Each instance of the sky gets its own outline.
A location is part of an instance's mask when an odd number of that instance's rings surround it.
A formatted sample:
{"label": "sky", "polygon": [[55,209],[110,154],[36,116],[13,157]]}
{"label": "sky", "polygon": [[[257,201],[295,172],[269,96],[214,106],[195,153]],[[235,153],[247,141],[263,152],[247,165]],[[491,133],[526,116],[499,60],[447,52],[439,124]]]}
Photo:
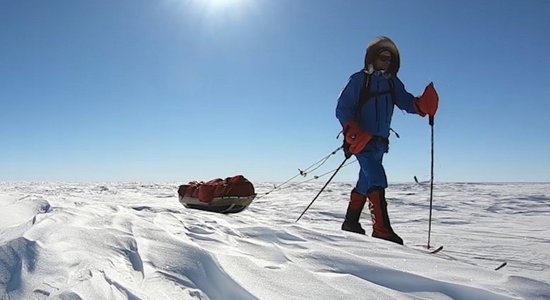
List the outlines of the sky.
{"label": "sky", "polygon": [[[361,69],[367,42],[380,35],[390,36],[401,50],[400,77],[409,92],[419,96],[428,82],[433,81],[441,99],[434,127],[434,181],[499,182],[550,182],[550,126],[546,119],[550,106],[550,72],[549,2],[541,0],[436,1],[294,0],[127,0],[113,1],[49,0],[0,0],[0,181],[176,181],[203,180],[240,174],[254,181],[284,181],[341,146],[341,139],[335,139],[341,128],[335,116],[336,100],[351,74]],[[426,118],[395,111],[392,127],[401,137],[391,137],[390,152],[383,158],[389,182],[408,182],[415,176],[422,180],[430,179],[431,129]],[[357,162],[343,169],[334,180],[355,181],[358,173]],[[344,159],[340,151],[323,166],[329,172]]]}

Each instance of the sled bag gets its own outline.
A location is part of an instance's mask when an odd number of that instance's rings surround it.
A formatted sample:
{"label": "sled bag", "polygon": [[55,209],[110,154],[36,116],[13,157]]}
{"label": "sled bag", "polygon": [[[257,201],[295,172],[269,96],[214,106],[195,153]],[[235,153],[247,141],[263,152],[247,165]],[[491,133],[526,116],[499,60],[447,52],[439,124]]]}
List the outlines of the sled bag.
{"label": "sled bag", "polygon": [[211,180],[207,182],[202,182],[193,181],[179,186],[178,193],[180,197],[190,197],[199,199],[202,202],[211,202],[214,198],[227,197],[248,197],[254,195],[255,193],[253,184],[240,174],[232,177],[228,177],[224,179],[219,178]]}

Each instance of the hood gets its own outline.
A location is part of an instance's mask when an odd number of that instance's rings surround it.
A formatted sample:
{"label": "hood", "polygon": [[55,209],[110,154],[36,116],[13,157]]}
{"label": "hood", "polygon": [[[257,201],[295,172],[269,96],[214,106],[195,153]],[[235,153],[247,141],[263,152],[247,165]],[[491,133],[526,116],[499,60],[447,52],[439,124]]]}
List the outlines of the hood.
{"label": "hood", "polygon": [[393,75],[397,75],[400,65],[400,58],[398,49],[394,42],[389,38],[385,36],[379,36],[371,41],[368,45],[365,56],[365,70],[369,70],[368,66],[372,64],[376,58],[378,53],[383,50],[388,50],[392,55],[392,61],[390,66],[387,72]]}

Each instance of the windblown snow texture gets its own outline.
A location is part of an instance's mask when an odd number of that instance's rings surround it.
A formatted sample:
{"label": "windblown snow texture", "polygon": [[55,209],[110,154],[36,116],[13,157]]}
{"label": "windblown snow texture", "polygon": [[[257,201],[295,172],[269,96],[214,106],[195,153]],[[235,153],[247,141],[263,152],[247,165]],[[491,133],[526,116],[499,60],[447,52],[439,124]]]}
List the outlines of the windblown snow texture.
{"label": "windblown snow texture", "polygon": [[[550,215],[550,184],[436,184],[431,241],[433,245],[444,245],[444,250],[432,256],[422,249],[426,242],[429,200],[428,187],[416,184],[391,185],[387,193],[393,228],[405,239],[406,247],[340,230],[352,184],[332,183],[298,223],[293,222],[324,183],[297,185],[255,200],[247,210],[232,216],[187,209],[177,199],[177,184],[106,183],[98,184],[0,183],[0,299],[161,299],[363,299],[367,296],[374,299],[550,299],[550,230],[546,224]],[[271,188],[272,184],[258,184],[257,189],[260,195]],[[365,211],[362,216],[363,225],[369,233],[369,214]],[[504,261],[509,265],[498,271],[493,270]]]}

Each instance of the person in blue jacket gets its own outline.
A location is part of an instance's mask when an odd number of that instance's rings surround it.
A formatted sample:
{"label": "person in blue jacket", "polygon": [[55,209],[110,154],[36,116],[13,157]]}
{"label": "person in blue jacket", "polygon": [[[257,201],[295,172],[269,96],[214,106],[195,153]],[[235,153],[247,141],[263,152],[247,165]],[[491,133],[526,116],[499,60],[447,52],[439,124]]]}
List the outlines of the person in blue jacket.
{"label": "person in blue jacket", "polygon": [[353,74],[340,95],[336,109],[336,116],[342,125],[345,139],[344,144],[344,150],[347,158],[354,154],[360,165],[359,177],[355,187],[352,191],[345,219],[340,229],[365,235],[365,230],[360,226],[359,219],[367,199],[372,220],[372,236],[394,242],[403,245],[403,240],[394,232],[390,224],[385,195],[385,190],[388,186],[386,174],[382,162],[384,154],[388,152],[388,148],[391,122],[395,106],[409,113],[433,117],[437,111],[438,103],[438,96],[432,83],[428,84],[423,93],[420,97],[416,97],[407,92],[402,82],[397,76],[400,65],[400,57],[398,49],[394,42],[387,37],[381,36],[371,41],[367,47],[363,69]]}

